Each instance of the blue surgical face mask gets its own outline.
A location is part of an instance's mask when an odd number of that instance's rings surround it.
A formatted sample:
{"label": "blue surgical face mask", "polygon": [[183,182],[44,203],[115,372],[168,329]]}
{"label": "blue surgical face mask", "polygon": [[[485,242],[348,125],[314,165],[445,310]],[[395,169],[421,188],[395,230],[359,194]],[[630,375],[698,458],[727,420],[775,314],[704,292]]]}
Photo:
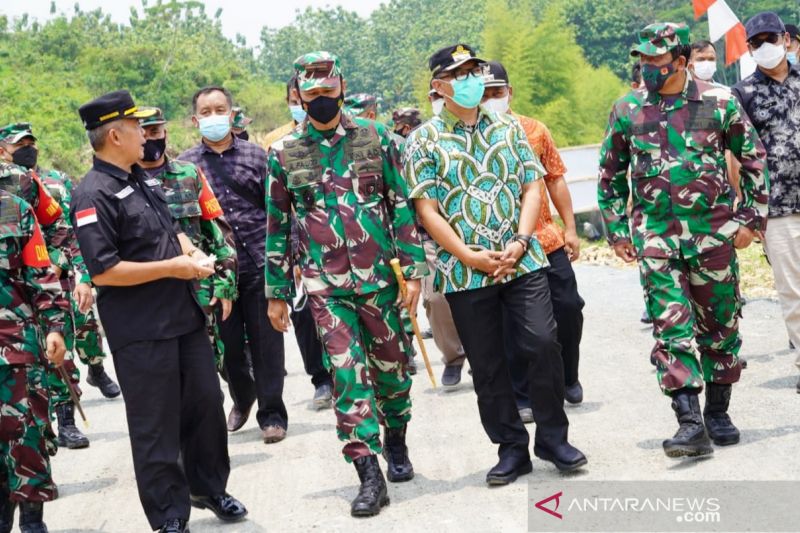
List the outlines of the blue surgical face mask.
{"label": "blue surgical face mask", "polygon": [[307,115],[306,111],[302,107],[301,105],[290,105],[289,108],[291,115],[293,119],[297,124],[302,123],[305,119]]}
{"label": "blue surgical face mask", "polygon": [[213,142],[218,142],[225,138],[229,133],[231,128],[230,115],[221,115],[215,114],[202,118],[198,118],[200,132],[203,137]]}
{"label": "blue surgical face mask", "polygon": [[463,80],[451,80],[450,82],[455,94],[450,98],[457,104],[462,107],[469,109],[477,107],[481,102],[484,91],[484,82],[483,77],[478,77],[470,74]]}
{"label": "blue surgical face mask", "polygon": [[787,55],[787,59],[790,65],[793,65],[798,63],[798,56],[797,52],[788,52]]}

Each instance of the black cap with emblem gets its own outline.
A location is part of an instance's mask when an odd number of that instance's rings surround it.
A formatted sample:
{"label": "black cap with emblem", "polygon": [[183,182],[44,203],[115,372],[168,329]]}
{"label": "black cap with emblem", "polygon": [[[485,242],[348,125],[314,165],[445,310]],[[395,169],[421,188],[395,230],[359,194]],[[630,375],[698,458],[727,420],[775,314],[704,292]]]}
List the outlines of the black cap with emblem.
{"label": "black cap with emblem", "polygon": [[473,48],[465,44],[458,44],[443,48],[435,52],[429,59],[429,68],[434,75],[440,72],[448,71],[452,70],[469,61],[473,60],[482,65],[485,61],[476,57]]}
{"label": "black cap with emblem", "polygon": [[78,111],[85,128],[91,130],[113,121],[124,119],[140,119],[147,118],[155,114],[153,107],[139,111],[128,90],[117,90],[103,95],[81,106]]}

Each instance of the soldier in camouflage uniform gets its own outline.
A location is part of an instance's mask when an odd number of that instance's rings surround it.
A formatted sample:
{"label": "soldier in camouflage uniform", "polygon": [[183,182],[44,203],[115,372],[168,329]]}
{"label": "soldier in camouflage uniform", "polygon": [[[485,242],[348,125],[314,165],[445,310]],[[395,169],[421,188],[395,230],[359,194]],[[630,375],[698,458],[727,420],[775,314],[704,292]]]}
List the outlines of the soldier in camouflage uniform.
{"label": "soldier in camouflage uniform", "polygon": [[171,214],[179,223],[182,230],[197,248],[208,255],[216,256],[215,275],[195,282],[198,299],[208,318],[208,331],[215,354],[217,369],[222,370],[224,345],[221,339],[214,309],[220,306],[222,320],[226,320],[230,314],[233,300],[237,299],[237,257],[231,228],[222,216],[222,210],[201,169],[192,163],[171,159],[166,156],[167,131],[165,127],[166,121],[160,108],[141,108],[155,111],[152,116],[141,120],[146,140],[143,160],[138,163],[145,171],[150,179],[158,179],[164,191]]}
{"label": "soldier in camouflage uniform", "polygon": [[[414,309],[426,267],[404,183],[400,175],[398,153],[385,131],[381,133],[370,120],[354,119],[341,111],[345,85],[337,57],[324,51],[299,56],[294,65],[297,75],[296,90],[309,118],[272,146],[269,157],[267,191],[266,290],[272,327],[286,332],[289,320],[287,303],[294,291],[289,236],[292,209],[297,213],[300,262],[303,281],[324,348],[326,365],[334,370],[334,401],[339,439],[346,442],[343,452],[347,461],[354,462],[362,484],[351,508],[352,516],[372,516],[388,503],[385,481],[375,455],[382,452],[387,461],[389,481],[405,481],[413,478],[413,468],[408,458],[405,437],[411,409],[407,351],[408,341],[401,324],[398,302],[398,286],[388,260],[398,256],[409,286],[405,303]],[[382,450],[378,425],[386,426]]]}
{"label": "soldier in camouflage uniform", "polygon": [[351,116],[363,118],[374,121],[377,117],[378,100],[376,96],[366,93],[354,93],[345,97],[343,107],[343,111]]}
{"label": "soldier in camouflage uniform", "polygon": [[[62,209],[69,232],[70,268],[61,272],[60,283],[71,304],[71,310],[65,330],[67,350],[64,366],[76,391],[80,394],[80,373],[74,362],[75,351],[83,363],[89,365],[88,383],[99,388],[105,397],[112,398],[119,396],[120,390],[107,374],[103,366],[104,355],[99,327],[92,308],[93,298],[90,278],[83,262],[74,232],[69,221],[69,204],[71,200],[72,183],[69,177],[59,171],[44,169],[38,166],[38,154],[37,141],[29,123],[14,123],[0,129],[0,138],[10,145],[12,156],[24,150],[28,159],[17,158],[20,165],[36,173],[48,191]],[[58,419],[58,444],[72,449],[89,447],[89,440],[75,424],[75,409],[67,385],[57,371],[51,367],[46,375],[51,395],[51,403]]]}
{"label": "soldier in camouflage uniform", "polygon": [[394,134],[404,139],[408,136],[410,132],[420,125],[422,124],[421,113],[419,109],[411,107],[403,107],[395,110],[392,115],[393,129]]}
{"label": "soldier in camouflage uniform", "polygon": [[[0,454],[4,463],[0,469],[0,532],[6,533],[12,531],[16,506],[21,506],[19,526],[22,532],[36,532],[47,531],[43,521],[43,503],[57,498],[57,489],[52,479],[45,435],[50,432],[49,405],[45,373],[45,364],[61,365],[66,350],[62,334],[69,307],[51,265],[41,231],[31,208],[26,201],[0,190],[0,298],[3,325],[0,329]],[[0,161],[0,170],[8,165]],[[42,345],[43,340],[46,344],[46,357]]]}
{"label": "soldier in camouflage uniform", "polygon": [[[768,196],[768,181],[765,169],[765,151],[753,127],[728,89],[693,79],[686,67],[689,54],[689,30],[684,24],[651,24],[640,33],[640,41],[630,53],[640,59],[645,87],[628,93],[614,104],[600,158],[599,202],[616,254],[629,263],[638,259],[648,311],[653,320],[658,381],[664,394],[669,395],[680,426],[673,439],[664,441],[664,451],[672,457],[712,454],[709,437],[718,445],[735,444],[740,437],[727,412],[733,383],[739,381],[741,366],[738,357],[741,341],[738,328],[741,307],[736,249],[748,246],[764,225]],[[742,202],[734,210],[724,152],[728,148],[741,163]],[[706,404],[701,417],[698,394],[706,384]],[[633,195],[632,221],[625,214],[630,189]],[[630,188],[625,174],[631,166]]]}
{"label": "soldier in camouflage uniform", "polygon": [[233,107],[232,109],[234,117],[231,127],[231,132],[237,137],[243,140],[249,140],[249,134],[246,130],[247,126],[254,120],[244,114],[244,110],[240,107]]}

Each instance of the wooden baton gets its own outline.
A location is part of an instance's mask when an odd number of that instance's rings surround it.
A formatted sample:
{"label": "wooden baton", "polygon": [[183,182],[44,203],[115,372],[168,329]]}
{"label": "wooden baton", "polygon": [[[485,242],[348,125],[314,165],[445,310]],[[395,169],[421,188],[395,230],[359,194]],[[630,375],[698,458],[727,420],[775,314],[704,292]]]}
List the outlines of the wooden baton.
{"label": "wooden baton", "polygon": [[[421,350],[426,368],[433,387],[436,388],[437,386],[430,361],[420,331],[414,312],[409,306],[407,308],[412,325],[413,331]],[[407,293],[406,283],[401,268],[399,259],[395,258],[390,260],[390,264],[395,274],[400,290],[401,297],[405,298]]]}
{"label": "wooden baton", "polygon": [[66,385],[69,391],[70,396],[80,415],[84,423],[85,427],[89,427],[88,420],[83,410],[79,399],[77,394],[63,365],[57,367],[59,373],[62,379]]}

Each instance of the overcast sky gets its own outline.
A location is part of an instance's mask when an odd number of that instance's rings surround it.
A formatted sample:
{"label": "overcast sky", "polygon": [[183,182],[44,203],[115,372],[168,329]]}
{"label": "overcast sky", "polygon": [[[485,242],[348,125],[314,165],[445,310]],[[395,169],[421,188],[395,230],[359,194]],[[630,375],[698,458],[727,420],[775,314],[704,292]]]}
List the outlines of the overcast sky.
{"label": "overcast sky", "polygon": [[[307,6],[320,7],[340,5],[346,9],[358,12],[361,16],[366,17],[381,4],[380,0],[204,0],[208,15],[212,17],[218,8],[223,7],[221,18],[224,34],[233,39],[238,32],[246,37],[249,47],[259,44],[260,32],[263,26],[278,28],[291,24],[295,17],[297,10],[305,10]],[[56,0],[56,11],[70,15],[74,12],[73,7],[77,1],[83,11],[89,11],[101,7],[104,12],[110,13],[114,21],[127,24],[131,5],[141,10],[141,0]],[[50,17],[50,0],[0,0],[0,13],[14,18],[26,13],[40,21],[44,21]],[[154,5],[156,0],[149,0],[150,5]]]}

